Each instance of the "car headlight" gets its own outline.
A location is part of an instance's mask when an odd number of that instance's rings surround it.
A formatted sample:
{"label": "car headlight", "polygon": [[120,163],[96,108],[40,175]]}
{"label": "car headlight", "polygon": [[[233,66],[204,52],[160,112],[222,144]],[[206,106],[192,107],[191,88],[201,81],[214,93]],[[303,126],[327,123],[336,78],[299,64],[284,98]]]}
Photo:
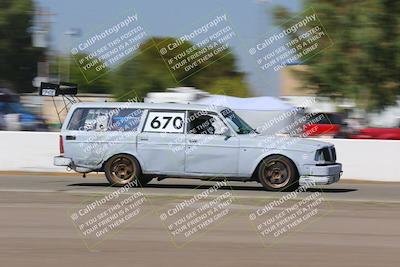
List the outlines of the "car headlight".
{"label": "car headlight", "polygon": [[320,149],[316,151],[315,157],[315,161],[318,162],[323,162],[325,161],[323,151],[324,150]]}
{"label": "car headlight", "polygon": [[327,147],[320,149],[317,150],[315,156],[315,161],[320,162],[335,162],[336,160],[336,151],[334,147],[334,146],[330,147]]}

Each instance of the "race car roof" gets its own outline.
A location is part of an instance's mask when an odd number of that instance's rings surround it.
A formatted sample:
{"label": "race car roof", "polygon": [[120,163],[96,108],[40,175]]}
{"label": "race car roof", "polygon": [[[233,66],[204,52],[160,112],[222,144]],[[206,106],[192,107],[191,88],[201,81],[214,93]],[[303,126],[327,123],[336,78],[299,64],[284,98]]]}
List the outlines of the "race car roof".
{"label": "race car roof", "polygon": [[72,105],[72,109],[81,108],[134,108],[155,109],[159,109],[182,110],[215,110],[219,111],[225,109],[225,107],[218,105],[194,104],[188,104],[166,103],[154,103],[132,102],[83,102]]}

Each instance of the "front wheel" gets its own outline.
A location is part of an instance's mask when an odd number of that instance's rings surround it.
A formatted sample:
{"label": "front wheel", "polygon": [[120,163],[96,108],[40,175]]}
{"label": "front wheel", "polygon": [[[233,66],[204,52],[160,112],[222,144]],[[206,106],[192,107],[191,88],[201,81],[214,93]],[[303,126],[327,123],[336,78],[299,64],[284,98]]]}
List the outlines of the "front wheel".
{"label": "front wheel", "polygon": [[265,158],[260,164],[258,170],[258,179],[265,189],[272,191],[285,191],[294,190],[298,188],[299,176],[296,167],[292,161],[286,157],[277,155],[276,155]]}
{"label": "front wheel", "polygon": [[147,179],[141,179],[142,174],[140,166],[137,160],[132,156],[123,154],[121,155],[116,155],[109,159],[105,165],[105,176],[112,186],[123,186],[131,183],[135,186],[142,186],[150,181]]}

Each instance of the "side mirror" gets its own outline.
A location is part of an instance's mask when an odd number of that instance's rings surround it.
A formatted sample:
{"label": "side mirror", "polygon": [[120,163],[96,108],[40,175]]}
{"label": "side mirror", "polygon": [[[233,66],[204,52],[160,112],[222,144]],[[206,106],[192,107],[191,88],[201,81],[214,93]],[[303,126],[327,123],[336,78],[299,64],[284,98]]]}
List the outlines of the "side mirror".
{"label": "side mirror", "polygon": [[222,129],[222,135],[224,135],[226,137],[225,140],[229,139],[231,136],[231,134],[229,128],[225,127]]}

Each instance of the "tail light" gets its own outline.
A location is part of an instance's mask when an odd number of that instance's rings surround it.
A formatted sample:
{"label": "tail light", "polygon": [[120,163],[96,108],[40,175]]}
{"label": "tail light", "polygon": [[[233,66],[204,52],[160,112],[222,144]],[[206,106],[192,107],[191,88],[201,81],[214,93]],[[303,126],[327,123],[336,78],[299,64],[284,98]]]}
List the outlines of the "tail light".
{"label": "tail light", "polygon": [[60,134],[59,139],[59,145],[60,155],[63,155],[64,153],[64,151],[63,138]]}

